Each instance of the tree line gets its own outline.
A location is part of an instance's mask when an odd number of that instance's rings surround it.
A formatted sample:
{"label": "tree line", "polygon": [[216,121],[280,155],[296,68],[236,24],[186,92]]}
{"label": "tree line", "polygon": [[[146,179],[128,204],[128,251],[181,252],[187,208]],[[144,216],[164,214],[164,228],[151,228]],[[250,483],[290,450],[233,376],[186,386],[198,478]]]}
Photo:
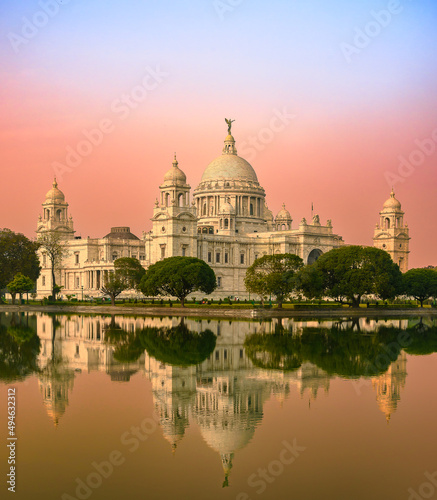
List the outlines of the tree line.
{"label": "tree line", "polygon": [[437,273],[435,269],[424,268],[412,269],[403,274],[387,252],[373,247],[353,246],[346,246],[323,253],[316,262],[310,265],[305,265],[300,257],[290,254],[266,255],[258,259],[248,268],[245,279],[245,285],[247,290],[258,295],[263,302],[270,297],[274,297],[281,308],[283,301],[291,297],[313,299],[327,298],[339,303],[358,307],[363,299],[371,297],[382,300],[392,300],[399,296],[413,297],[420,302],[422,308],[424,301],[430,298],[437,298]]}

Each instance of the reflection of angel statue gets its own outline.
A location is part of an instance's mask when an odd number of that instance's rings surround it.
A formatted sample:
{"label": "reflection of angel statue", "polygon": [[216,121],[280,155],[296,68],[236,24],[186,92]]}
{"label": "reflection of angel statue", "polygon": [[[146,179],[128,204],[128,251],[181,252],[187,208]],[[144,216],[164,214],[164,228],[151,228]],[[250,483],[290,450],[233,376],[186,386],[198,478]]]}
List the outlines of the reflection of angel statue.
{"label": "reflection of angel statue", "polygon": [[228,127],[228,134],[231,135],[231,131],[232,123],[236,120],[228,119],[225,118],[225,122],[227,123]]}

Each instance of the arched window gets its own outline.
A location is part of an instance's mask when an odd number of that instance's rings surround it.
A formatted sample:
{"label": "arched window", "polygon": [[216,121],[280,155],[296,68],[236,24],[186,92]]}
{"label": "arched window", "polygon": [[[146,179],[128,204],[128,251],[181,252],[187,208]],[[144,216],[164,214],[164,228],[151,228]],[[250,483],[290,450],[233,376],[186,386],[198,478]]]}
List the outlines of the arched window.
{"label": "arched window", "polygon": [[169,204],[169,200],[170,196],[169,193],[166,193],[165,196],[165,204],[168,208]]}
{"label": "arched window", "polygon": [[252,203],[250,205],[250,215],[254,215],[254,207]]}
{"label": "arched window", "polygon": [[60,209],[58,209],[56,213],[56,219],[57,221],[61,221],[62,210]]}
{"label": "arched window", "polygon": [[178,196],[178,206],[181,207],[183,206],[184,202],[184,194],[182,193],[181,192]]}
{"label": "arched window", "polygon": [[206,202],[203,206],[203,208],[202,215],[206,215],[207,213],[207,207]]}
{"label": "arched window", "polygon": [[390,229],[390,220],[391,219],[387,218],[385,220],[385,229]]}
{"label": "arched window", "polygon": [[229,223],[229,219],[225,218],[227,219],[224,219],[224,228],[227,229],[228,229]]}
{"label": "arched window", "polygon": [[308,257],[308,263],[309,265],[312,264],[318,260],[318,258],[324,253],[319,249],[313,249],[310,253]]}

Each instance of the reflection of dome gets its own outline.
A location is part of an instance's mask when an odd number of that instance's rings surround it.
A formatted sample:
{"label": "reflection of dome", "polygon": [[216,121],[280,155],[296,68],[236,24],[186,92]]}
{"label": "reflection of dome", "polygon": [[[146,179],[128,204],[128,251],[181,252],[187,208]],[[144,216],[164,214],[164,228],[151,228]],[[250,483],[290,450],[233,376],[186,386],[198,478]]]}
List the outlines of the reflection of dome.
{"label": "reflection of dome", "polygon": [[63,193],[58,189],[58,185],[56,179],[57,178],[55,178],[51,189],[47,192],[46,197],[46,201],[61,203],[59,202],[65,202],[65,197]]}
{"label": "reflection of dome", "polygon": [[206,443],[213,449],[221,454],[228,454],[243,448],[251,441],[255,431],[255,424],[252,426],[240,424],[249,424],[244,418],[242,422],[232,422],[233,418],[231,417],[230,422],[223,418],[219,425],[211,425],[207,427],[201,424],[201,433]]}
{"label": "reflection of dome", "polygon": [[282,206],[282,208],[278,213],[276,217],[276,220],[290,220],[291,218],[291,216],[288,210],[286,210],[285,205],[285,203],[283,203]]}
{"label": "reflection of dome", "polygon": [[391,211],[394,210],[401,210],[401,203],[395,198],[395,194],[392,188],[392,191],[390,195],[390,198],[385,202],[383,206],[383,210]]}
{"label": "reflection of dome", "polygon": [[175,153],[174,160],[172,166],[170,170],[168,170],[164,176],[164,182],[170,182],[174,183],[175,182],[179,183],[186,184],[186,176],[184,172],[178,167],[178,163],[176,158],[176,154]]}

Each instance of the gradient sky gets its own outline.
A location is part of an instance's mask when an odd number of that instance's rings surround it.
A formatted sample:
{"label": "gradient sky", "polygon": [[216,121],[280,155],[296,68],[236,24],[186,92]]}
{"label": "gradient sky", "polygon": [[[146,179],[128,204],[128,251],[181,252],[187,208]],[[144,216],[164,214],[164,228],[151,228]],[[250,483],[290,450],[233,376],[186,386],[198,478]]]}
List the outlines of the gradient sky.
{"label": "gradient sky", "polygon": [[[2,0],[0,7],[1,108],[0,119],[1,210],[0,225],[34,238],[37,219],[57,165],[59,187],[65,193],[78,236],[103,237],[112,226],[127,225],[137,235],[150,228],[153,205],[165,172],[170,168],[174,152],[194,189],[206,167],[221,151],[226,131],[225,116],[236,120],[232,128],[239,154],[253,164],[274,215],[285,201],[297,227],[301,217],[310,217],[312,201],[323,222],[332,218],[334,229],[347,243],[370,245],[379,212],[393,185],[410,227],[411,243],[410,267],[437,265],[437,198],[436,193],[437,89],[437,5],[435,1],[389,0],[281,0],[190,0],[182,2],[159,0],[57,0]],[[103,123],[111,125],[98,144],[69,171],[62,171],[68,148],[76,149],[85,135]],[[271,129],[271,119],[279,113],[291,116],[281,131]],[[409,158],[417,165],[399,169],[400,157]],[[129,108],[121,102],[126,96],[135,107]],[[251,136],[257,139],[259,147],[249,146]],[[419,140],[427,154],[417,153]],[[153,81],[150,76],[150,69],[160,74]]]}

